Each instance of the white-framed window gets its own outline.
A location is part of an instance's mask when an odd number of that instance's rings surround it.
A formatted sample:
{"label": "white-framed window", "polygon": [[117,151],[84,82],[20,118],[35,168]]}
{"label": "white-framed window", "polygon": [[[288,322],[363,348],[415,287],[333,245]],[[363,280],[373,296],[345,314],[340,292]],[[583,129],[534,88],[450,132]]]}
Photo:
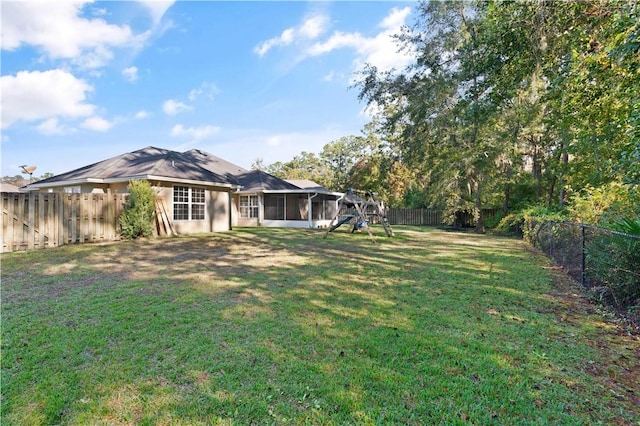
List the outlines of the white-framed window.
{"label": "white-framed window", "polygon": [[183,186],[173,186],[173,220],[205,220],[205,192],[204,188],[200,188]]}
{"label": "white-framed window", "polygon": [[258,195],[240,195],[240,218],[258,218]]}

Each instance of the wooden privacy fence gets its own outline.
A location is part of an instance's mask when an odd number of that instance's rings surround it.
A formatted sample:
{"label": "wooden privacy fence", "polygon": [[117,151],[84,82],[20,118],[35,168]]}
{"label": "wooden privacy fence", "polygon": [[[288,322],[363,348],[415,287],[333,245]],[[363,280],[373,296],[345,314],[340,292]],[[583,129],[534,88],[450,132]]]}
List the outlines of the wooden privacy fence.
{"label": "wooden privacy fence", "polygon": [[118,218],[122,211],[128,194],[92,194],[41,193],[33,192],[31,193],[2,193],[2,252],[17,250],[50,248],[70,244],[119,240]]}
{"label": "wooden privacy fence", "polygon": [[[413,225],[436,226],[443,225],[443,212],[439,210],[427,209],[414,209],[390,208],[387,212],[387,219],[391,225]],[[476,225],[476,220],[472,212],[464,211],[458,211],[455,216],[455,221],[452,225],[463,227],[471,227]],[[489,220],[494,223],[501,217],[502,213],[501,209],[482,209],[484,219],[487,224]]]}
{"label": "wooden privacy fence", "polygon": [[391,225],[427,225],[436,226],[442,224],[442,211],[427,209],[412,209],[392,208],[387,210],[387,219]]}

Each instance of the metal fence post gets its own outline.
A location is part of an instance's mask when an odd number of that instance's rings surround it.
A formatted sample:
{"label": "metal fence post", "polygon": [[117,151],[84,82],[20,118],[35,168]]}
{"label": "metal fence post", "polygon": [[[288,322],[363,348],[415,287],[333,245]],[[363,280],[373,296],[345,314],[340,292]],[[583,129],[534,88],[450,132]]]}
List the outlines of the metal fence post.
{"label": "metal fence post", "polygon": [[554,258],[554,235],[553,231],[554,231],[555,222],[554,221],[550,221],[550,228],[549,236],[550,240],[549,247],[549,254],[551,258]]}

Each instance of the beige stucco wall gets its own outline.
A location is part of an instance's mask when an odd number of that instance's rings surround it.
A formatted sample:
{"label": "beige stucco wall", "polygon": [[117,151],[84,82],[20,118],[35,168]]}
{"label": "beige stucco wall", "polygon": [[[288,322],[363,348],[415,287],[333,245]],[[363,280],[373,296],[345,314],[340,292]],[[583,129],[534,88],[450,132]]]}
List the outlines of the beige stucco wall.
{"label": "beige stucco wall", "polygon": [[220,191],[210,191],[210,202],[208,202],[210,215],[209,219],[211,231],[216,232],[230,230],[231,224],[230,216],[231,212],[230,208],[231,200],[231,196],[229,191],[222,192]]}
{"label": "beige stucco wall", "polygon": [[[231,197],[229,188],[180,184],[182,186],[205,188],[205,220],[182,220],[178,221],[173,219],[173,191],[174,183],[168,182],[152,181],[152,185],[156,191],[158,199],[162,201],[167,215],[177,233],[184,234],[230,231],[230,218],[231,210],[230,203]],[[128,182],[105,184],[93,183],[81,184],[81,193],[89,193],[93,192],[119,194],[128,192]],[[38,190],[42,192],[64,192],[64,186],[45,188]]]}
{"label": "beige stucco wall", "polygon": [[[173,217],[173,184],[167,183],[157,183],[156,189],[158,190],[158,196],[164,203],[167,214],[178,234],[185,234],[215,232],[227,231],[230,230],[230,196],[229,189],[225,188],[219,188],[205,187],[205,216],[204,220],[175,220]],[[182,186],[198,187],[202,188],[202,186],[192,185],[184,185]]]}

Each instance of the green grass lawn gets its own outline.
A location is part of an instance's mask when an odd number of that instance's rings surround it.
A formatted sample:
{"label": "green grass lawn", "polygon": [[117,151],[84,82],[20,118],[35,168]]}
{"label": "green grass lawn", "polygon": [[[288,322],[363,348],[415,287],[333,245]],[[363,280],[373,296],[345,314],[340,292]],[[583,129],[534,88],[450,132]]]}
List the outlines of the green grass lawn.
{"label": "green grass lawn", "polygon": [[596,312],[543,256],[532,251],[520,240],[400,226],[392,239],[376,229],[376,245],[364,233],[352,234],[338,230],[325,239],[319,231],[283,229],[240,229],[227,233],[82,246],[2,254],[2,425],[70,424],[75,425],[309,424],[313,425],[380,424],[640,424],[639,385],[640,342]]}

